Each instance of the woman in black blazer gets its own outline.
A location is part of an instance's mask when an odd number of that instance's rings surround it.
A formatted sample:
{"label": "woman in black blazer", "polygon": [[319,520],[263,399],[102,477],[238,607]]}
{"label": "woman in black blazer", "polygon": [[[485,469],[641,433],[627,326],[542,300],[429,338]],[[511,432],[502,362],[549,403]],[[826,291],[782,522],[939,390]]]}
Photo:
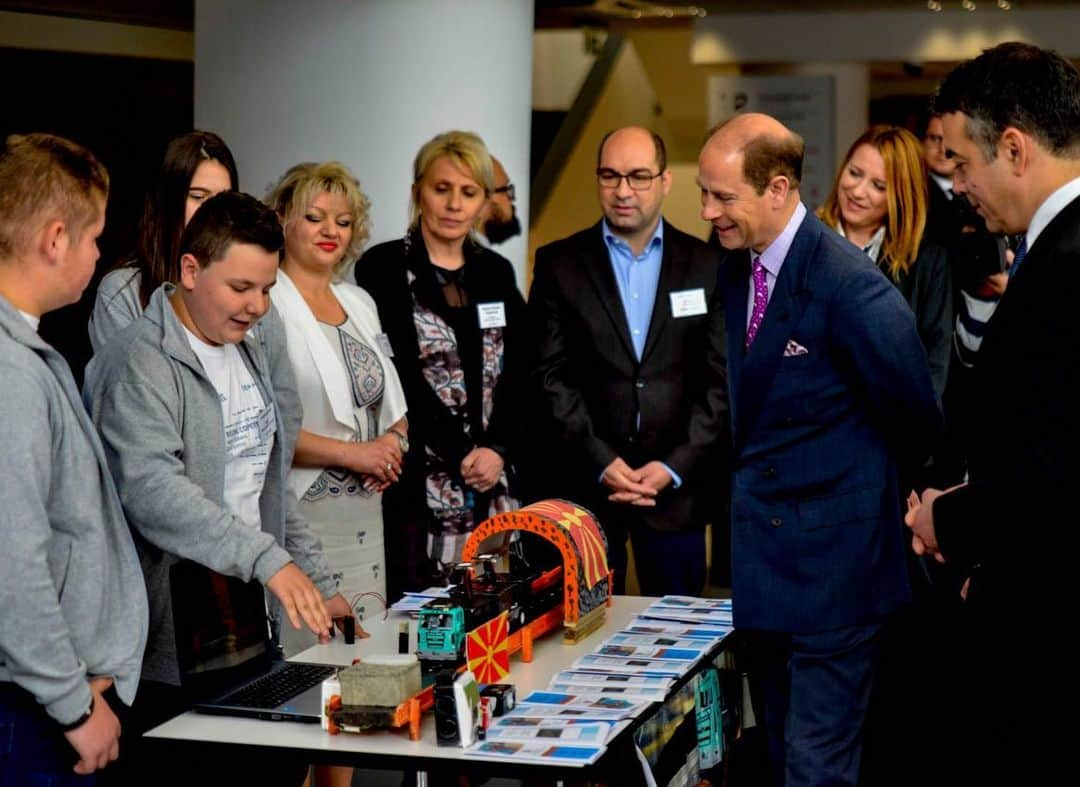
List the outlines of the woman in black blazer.
{"label": "woman in black blazer", "polygon": [[404,590],[421,589],[442,578],[458,559],[469,532],[489,516],[518,507],[513,460],[525,414],[523,406],[527,376],[524,302],[509,261],[474,241],[475,220],[493,192],[493,166],[483,141],[471,132],[453,131],[438,135],[423,146],[415,158],[411,224],[403,239],[380,244],[367,251],[356,265],[356,282],[374,297],[408,403],[410,435],[402,481],[384,494],[389,596],[394,599]]}
{"label": "woman in black blazer", "polygon": [[828,197],[817,214],[824,222],[866,251],[903,294],[914,312],[919,334],[927,353],[934,387],[940,399],[946,383],[953,334],[952,283],[946,250],[924,237],[928,202],[928,185],[922,145],[913,134],[899,127],[878,125],[867,130],[851,146]]}

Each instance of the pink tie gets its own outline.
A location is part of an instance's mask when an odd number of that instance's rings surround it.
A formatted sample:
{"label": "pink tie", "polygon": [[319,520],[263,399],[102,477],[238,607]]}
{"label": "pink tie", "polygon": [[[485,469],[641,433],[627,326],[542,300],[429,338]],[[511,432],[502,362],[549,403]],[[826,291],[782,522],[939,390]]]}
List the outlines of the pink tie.
{"label": "pink tie", "polygon": [[768,300],[768,293],[766,271],[758,256],[752,261],[752,276],[754,288],[754,305],[746,332],[745,347],[749,349],[764,318]]}

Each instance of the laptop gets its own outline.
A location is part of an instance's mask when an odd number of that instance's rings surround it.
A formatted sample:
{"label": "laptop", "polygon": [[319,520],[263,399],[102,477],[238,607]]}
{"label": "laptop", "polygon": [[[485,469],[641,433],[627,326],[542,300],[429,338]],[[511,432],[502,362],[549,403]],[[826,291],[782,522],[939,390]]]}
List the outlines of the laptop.
{"label": "laptop", "polygon": [[321,719],[321,683],[337,671],[333,666],[283,661],[271,640],[264,588],[257,581],[247,582],[220,574],[190,561],[180,561],[170,569],[170,577],[174,623],[182,687],[197,699],[192,708],[198,712],[279,721],[319,723]]}

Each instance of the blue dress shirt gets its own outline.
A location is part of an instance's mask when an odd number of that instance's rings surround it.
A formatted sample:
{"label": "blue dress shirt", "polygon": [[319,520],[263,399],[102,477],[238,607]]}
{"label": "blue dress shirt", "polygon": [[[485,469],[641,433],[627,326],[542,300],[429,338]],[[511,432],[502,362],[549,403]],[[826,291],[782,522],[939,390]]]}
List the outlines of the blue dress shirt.
{"label": "blue dress shirt", "polygon": [[[627,242],[614,234],[604,219],[602,223],[602,231],[636,356],[640,362],[642,355],[655,304],[663,255],[663,221],[659,222],[655,231],[640,255],[635,255]],[[664,464],[672,478],[674,488],[681,486],[682,480],[668,465]],[[637,421],[640,426],[640,412]]]}
{"label": "blue dress shirt", "polygon": [[663,222],[658,223],[656,230],[640,255],[635,256],[628,243],[613,234],[605,220],[602,224],[603,235],[619,292],[635,352],[640,362],[655,302],[661,267],[663,250]]}

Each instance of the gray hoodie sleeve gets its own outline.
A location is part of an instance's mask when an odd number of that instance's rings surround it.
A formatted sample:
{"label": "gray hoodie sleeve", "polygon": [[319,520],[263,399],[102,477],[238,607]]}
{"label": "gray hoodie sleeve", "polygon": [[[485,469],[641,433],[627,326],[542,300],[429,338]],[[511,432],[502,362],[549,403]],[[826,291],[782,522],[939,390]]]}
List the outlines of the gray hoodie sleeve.
{"label": "gray hoodie sleeve", "polygon": [[5,564],[0,574],[0,658],[13,681],[33,695],[55,721],[68,724],[81,716],[90,705],[91,693],[86,676],[86,666],[74,650],[50,566],[61,566],[73,544],[69,538],[52,530],[46,509],[51,473],[82,472],[80,468],[52,466],[50,416],[46,392],[23,371],[3,365],[4,392],[0,399],[0,423],[4,424],[5,438],[0,457],[0,549]]}
{"label": "gray hoodie sleeve", "polygon": [[138,299],[139,273],[136,268],[120,268],[106,275],[102,280],[97,291],[93,309],[88,326],[88,332],[93,350],[96,354],[106,345],[111,337],[137,319],[143,313]]}
{"label": "gray hoodie sleeve", "polygon": [[218,572],[249,581],[253,576],[264,584],[292,559],[270,534],[244,525],[222,506],[212,501],[185,473],[184,441],[180,432],[181,404],[150,383],[125,380],[101,386],[90,404],[93,417],[102,436],[109,465],[117,485],[128,520],[148,542],[168,552],[194,561]]}
{"label": "gray hoodie sleeve", "polygon": [[[271,382],[280,415],[283,452],[285,467],[291,466],[297,438],[301,427],[303,412],[296,380],[287,351],[285,326],[276,308],[272,307],[260,323],[260,339],[270,372]],[[285,547],[298,566],[327,598],[336,593],[336,584],[333,579],[319,539],[312,534],[306,520],[298,513],[296,497],[286,488],[282,497],[285,510]]]}

